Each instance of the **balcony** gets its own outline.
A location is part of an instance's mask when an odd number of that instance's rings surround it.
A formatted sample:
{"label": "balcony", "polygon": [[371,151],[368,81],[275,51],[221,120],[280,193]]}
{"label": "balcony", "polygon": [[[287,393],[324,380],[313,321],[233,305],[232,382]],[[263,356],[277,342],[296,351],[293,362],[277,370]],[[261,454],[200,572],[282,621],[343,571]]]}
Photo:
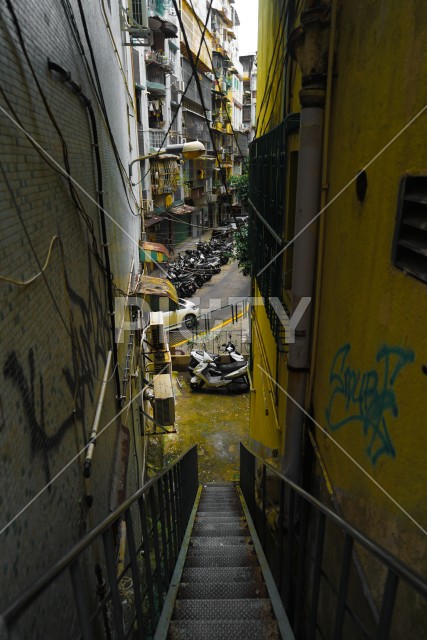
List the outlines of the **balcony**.
{"label": "balcony", "polygon": [[176,157],[168,155],[164,155],[150,160],[151,178],[151,186],[153,196],[158,195],[173,194],[177,188],[180,175],[180,166],[177,161]]}
{"label": "balcony", "polygon": [[168,55],[160,51],[148,50],[145,54],[145,60],[147,67],[151,64],[155,64],[170,72],[174,70],[175,64],[175,56],[170,54]]}
{"label": "balcony", "polygon": [[155,66],[151,65],[147,67],[147,88],[150,94],[159,95],[165,95],[166,91],[165,73],[163,69],[157,65]]}

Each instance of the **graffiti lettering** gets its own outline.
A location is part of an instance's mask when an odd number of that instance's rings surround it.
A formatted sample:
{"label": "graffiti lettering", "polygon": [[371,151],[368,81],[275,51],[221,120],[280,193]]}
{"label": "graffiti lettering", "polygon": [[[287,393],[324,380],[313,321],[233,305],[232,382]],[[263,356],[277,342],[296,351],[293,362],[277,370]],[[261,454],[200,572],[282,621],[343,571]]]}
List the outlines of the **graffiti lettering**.
{"label": "graffiti lettering", "polygon": [[[51,478],[49,455],[61,442],[67,431],[74,422],[79,422],[83,430],[82,438],[86,441],[85,417],[87,413],[87,401],[93,402],[95,390],[95,376],[99,371],[99,364],[105,360],[109,333],[106,310],[106,301],[101,298],[99,291],[103,290],[102,276],[96,277],[92,270],[90,253],[88,253],[88,290],[85,299],[73,289],[66,275],[65,280],[66,290],[70,300],[70,321],[69,328],[71,360],[62,364],[62,372],[70,399],[68,415],[51,434],[46,433],[45,396],[44,380],[42,374],[36,375],[34,351],[30,348],[28,352],[29,375],[26,374],[15,351],[11,352],[4,363],[3,372],[6,379],[10,379],[19,393],[30,434],[30,442],[31,456],[41,455],[47,483]],[[36,380],[38,376],[38,392],[36,392]]]}
{"label": "graffiti lettering", "polygon": [[374,466],[382,455],[387,455],[394,458],[396,454],[387,424],[387,416],[398,417],[398,404],[394,389],[394,385],[401,370],[407,365],[414,362],[415,356],[412,350],[396,347],[383,346],[377,352],[376,361],[381,369],[374,369],[364,372],[351,368],[348,363],[351,345],[346,343],[337,352],[332,363],[329,381],[332,386],[332,390],[328,406],[326,410],[326,418],[329,429],[334,432],[351,423],[358,424],[362,426],[364,436],[369,437],[369,442],[366,452]]}
{"label": "graffiti lettering", "polygon": [[24,411],[30,431],[30,443],[32,458],[39,452],[42,456],[45,475],[47,484],[51,478],[48,453],[60,443],[66,432],[73,422],[73,416],[72,412],[61,424],[57,430],[53,435],[46,434],[45,411],[45,397],[43,379],[41,375],[39,377],[39,391],[38,398],[36,398],[35,383],[35,368],[33,351],[31,348],[28,355],[30,374],[30,381],[29,383],[19,362],[15,352],[11,353],[6,360],[3,371],[5,377],[11,379],[17,387],[20,392],[23,404]]}

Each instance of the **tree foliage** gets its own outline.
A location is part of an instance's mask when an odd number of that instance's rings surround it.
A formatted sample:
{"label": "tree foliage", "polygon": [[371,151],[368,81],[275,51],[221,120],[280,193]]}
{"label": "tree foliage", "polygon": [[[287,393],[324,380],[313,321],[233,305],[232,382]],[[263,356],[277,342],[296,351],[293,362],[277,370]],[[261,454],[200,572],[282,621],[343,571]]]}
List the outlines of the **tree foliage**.
{"label": "tree foliage", "polygon": [[243,204],[247,203],[249,196],[249,178],[248,173],[243,173],[242,175],[236,176],[232,176],[230,179],[230,187],[234,189],[238,195],[239,201]]}
{"label": "tree foliage", "polygon": [[238,261],[239,266],[242,268],[244,276],[250,273],[251,264],[249,246],[249,228],[247,223],[238,228],[234,233],[235,249],[235,256]]}

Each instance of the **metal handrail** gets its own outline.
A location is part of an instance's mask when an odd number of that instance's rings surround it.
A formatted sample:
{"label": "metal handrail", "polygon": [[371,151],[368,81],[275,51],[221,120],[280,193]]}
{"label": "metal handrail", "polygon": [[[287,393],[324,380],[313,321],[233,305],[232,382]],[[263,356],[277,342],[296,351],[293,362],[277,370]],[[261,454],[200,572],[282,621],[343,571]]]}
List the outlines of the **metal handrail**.
{"label": "metal handrail", "polygon": [[[305,623],[309,638],[313,637],[318,623],[317,609],[320,595],[321,579],[331,582],[322,563],[325,537],[326,521],[338,526],[344,537],[344,546],[339,583],[335,591],[337,602],[334,633],[327,633],[327,637],[340,638],[346,612],[368,638],[388,638],[394,609],[397,590],[400,578],[424,598],[427,609],[427,582],[425,578],[412,570],[367,536],[294,482],[278,471],[275,467],[240,443],[240,480],[241,488],[270,564],[289,617],[296,633],[301,632],[301,627]],[[379,560],[388,572],[382,592],[381,612],[379,616],[370,623],[376,628],[373,636],[367,630],[348,602],[348,593],[354,541]],[[278,500],[278,531],[276,536],[270,529],[267,518],[267,471],[280,481],[280,496]],[[304,586],[304,577],[307,571],[307,556],[312,559],[312,592],[308,599],[308,585]],[[301,591],[305,600],[310,599],[308,620],[302,621]],[[307,534],[310,526],[317,531],[313,538],[314,555],[307,548]],[[256,465],[261,480],[260,497],[256,495]],[[310,508],[315,509],[317,521],[309,517]],[[292,581],[296,588],[292,596]]]}
{"label": "metal handrail", "polygon": [[[132,571],[135,592],[139,587],[141,576],[136,575],[137,568],[134,530],[136,525],[130,509],[137,504],[141,523],[141,537],[146,566],[145,577],[148,582],[149,611],[153,627],[160,613],[158,604],[156,612],[151,611],[154,600],[154,591],[153,576],[157,574],[157,580],[163,579],[162,589],[166,592],[198,488],[197,445],[194,446],[150,480],[86,535],[9,606],[0,613],[0,619],[8,630],[11,630],[28,608],[65,570],[69,568],[82,637],[86,640],[93,637],[90,627],[91,621],[80,594],[80,587],[84,587],[79,561],[83,553],[102,536],[104,544],[105,560],[110,590],[107,596],[111,598],[117,638],[126,637],[119,621],[121,613],[116,611],[117,604],[114,600],[114,594],[118,595],[118,580],[115,565],[115,526],[124,518],[126,525],[126,533],[130,560],[128,564]],[[137,638],[146,638],[141,622],[142,611],[137,611],[133,622],[138,621]],[[156,565],[153,570],[149,556],[154,552]],[[135,593],[135,604],[137,605],[137,594]],[[162,596],[159,589],[159,601]]]}

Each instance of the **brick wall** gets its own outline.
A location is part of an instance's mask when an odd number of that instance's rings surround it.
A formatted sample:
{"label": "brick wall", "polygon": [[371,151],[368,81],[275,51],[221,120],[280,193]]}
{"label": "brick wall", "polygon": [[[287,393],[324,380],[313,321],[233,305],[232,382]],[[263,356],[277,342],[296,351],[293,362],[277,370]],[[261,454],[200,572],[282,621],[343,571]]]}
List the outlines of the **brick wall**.
{"label": "brick wall", "polygon": [[[105,274],[98,261],[104,263],[98,210],[95,205],[97,176],[90,121],[84,104],[59,75],[48,70],[48,58],[67,70],[92,102],[97,123],[104,188],[104,207],[111,217],[106,222],[112,271],[117,288],[126,289],[132,261],[137,272],[140,221],[130,187],[124,188],[107,129],[87,67],[94,74],[76,0],[41,0],[30,5],[23,0],[12,0],[23,39],[42,90],[63,137],[64,143],[53,125],[26,60],[6,1],[0,6],[0,37],[2,45],[2,64],[0,106],[13,116],[60,165],[64,166],[63,149],[65,144],[72,176],[90,197],[75,188],[83,213],[79,213],[66,179],[50,167],[15,124],[0,111],[1,160],[0,185],[0,275],[23,281],[37,273],[45,262],[52,238],[57,235],[45,273],[26,287],[0,281],[0,438],[1,528],[34,498],[33,502],[0,537],[2,605],[6,604],[66,550],[86,530],[108,513],[116,442],[120,421],[113,421],[96,445],[90,486],[85,484],[79,457],[37,499],[35,495],[69,463],[89,439],[111,337]],[[98,2],[83,4],[111,128],[125,169],[137,150],[132,81],[128,94]],[[104,3],[127,78],[131,79],[130,49],[122,46],[117,3]],[[117,411],[114,375],[109,382],[100,427],[111,421]],[[129,463],[127,491],[134,491],[136,481],[135,467]],[[73,32],[68,7],[73,13],[85,56]],[[120,379],[123,375],[125,345],[119,347]],[[88,507],[83,496],[93,494],[93,507]],[[99,257],[93,252],[95,238]]]}

